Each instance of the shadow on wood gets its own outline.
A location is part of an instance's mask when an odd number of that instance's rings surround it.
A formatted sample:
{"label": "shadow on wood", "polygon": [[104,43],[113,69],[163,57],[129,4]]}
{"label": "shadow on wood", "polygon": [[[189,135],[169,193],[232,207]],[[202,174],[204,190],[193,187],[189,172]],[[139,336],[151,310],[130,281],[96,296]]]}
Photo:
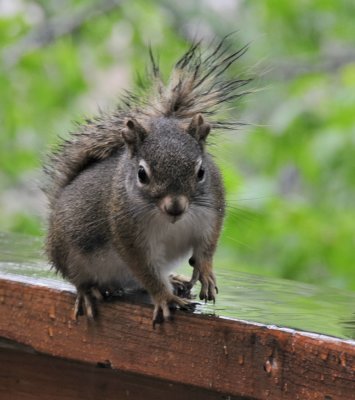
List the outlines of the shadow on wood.
{"label": "shadow on wood", "polygon": [[221,400],[225,399],[236,400],[244,400],[240,397],[230,397],[204,389],[180,384],[176,384],[161,380],[148,378],[143,376],[113,370],[103,363],[95,366],[34,353],[27,352],[7,346],[2,348],[0,342],[0,398],[7,399],[27,400],[36,398],[44,400],[66,399],[70,400],[85,399],[111,400],[124,399],[143,399],[166,400],[190,399],[197,400]]}

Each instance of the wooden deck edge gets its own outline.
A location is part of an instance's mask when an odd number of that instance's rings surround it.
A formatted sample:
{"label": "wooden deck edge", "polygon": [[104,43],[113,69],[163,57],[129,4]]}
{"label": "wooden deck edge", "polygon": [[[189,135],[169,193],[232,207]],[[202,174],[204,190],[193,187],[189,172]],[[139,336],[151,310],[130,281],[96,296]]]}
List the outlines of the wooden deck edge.
{"label": "wooden deck edge", "polygon": [[100,305],[100,314],[96,321],[89,323],[84,317],[76,321],[71,319],[74,297],[73,293],[56,287],[12,280],[3,277],[0,281],[0,337],[30,346],[37,351],[46,354],[96,365],[101,364],[114,369],[191,385],[237,396],[243,396],[255,399],[320,399],[324,400],[355,399],[355,342],[280,328],[222,318],[176,312],[175,320],[153,329],[151,322],[152,310],[150,306],[119,301]]}

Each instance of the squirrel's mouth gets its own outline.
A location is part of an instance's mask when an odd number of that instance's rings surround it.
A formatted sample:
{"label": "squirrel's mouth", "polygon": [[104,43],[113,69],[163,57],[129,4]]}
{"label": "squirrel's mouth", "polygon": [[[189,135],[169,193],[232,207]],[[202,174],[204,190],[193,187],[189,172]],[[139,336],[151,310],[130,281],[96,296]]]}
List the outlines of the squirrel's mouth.
{"label": "squirrel's mouth", "polygon": [[183,212],[183,214],[176,216],[172,216],[168,215],[168,218],[171,223],[174,224],[178,221],[182,219],[184,214]]}

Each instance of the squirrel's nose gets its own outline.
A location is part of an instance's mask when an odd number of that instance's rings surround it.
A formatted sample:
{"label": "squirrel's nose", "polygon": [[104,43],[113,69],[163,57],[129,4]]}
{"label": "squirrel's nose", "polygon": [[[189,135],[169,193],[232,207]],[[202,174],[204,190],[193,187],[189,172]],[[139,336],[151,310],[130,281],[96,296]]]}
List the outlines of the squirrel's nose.
{"label": "squirrel's nose", "polygon": [[188,206],[188,200],[186,196],[181,195],[176,197],[172,196],[167,196],[162,199],[160,206],[161,210],[170,216],[175,217],[180,217],[186,210]]}

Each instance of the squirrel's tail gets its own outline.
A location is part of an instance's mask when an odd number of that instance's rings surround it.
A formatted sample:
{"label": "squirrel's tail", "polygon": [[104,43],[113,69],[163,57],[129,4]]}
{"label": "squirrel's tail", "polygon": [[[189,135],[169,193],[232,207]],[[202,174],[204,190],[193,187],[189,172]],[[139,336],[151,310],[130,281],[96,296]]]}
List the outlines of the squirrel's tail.
{"label": "squirrel's tail", "polygon": [[150,53],[155,87],[153,91],[153,98],[149,98],[147,105],[151,115],[174,117],[180,119],[189,119],[198,114],[206,115],[211,128],[217,128],[230,129],[241,123],[235,121],[213,120],[212,116],[218,112],[222,106],[248,93],[243,87],[249,83],[252,79],[228,78],[225,73],[247,50],[248,46],[243,47],[237,51],[231,51],[227,43],[228,37],[225,37],[219,44],[210,50],[202,48],[200,43],[193,44],[190,48],[176,64],[171,75],[168,85],[163,84],[157,64],[151,52]]}
{"label": "squirrel's tail", "polygon": [[79,126],[78,131],[70,135],[69,139],[62,141],[54,151],[50,154],[43,167],[45,175],[42,184],[42,189],[48,198],[50,204],[54,204],[58,197],[60,190],[70,183],[83,170],[96,161],[107,158],[113,154],[124,145],[124,141],[120,132],[122,130],[123,122],[125,116],[118,114],[114,116],[108,116],[103,114],[93,119],[87,119],[85,124]]}

